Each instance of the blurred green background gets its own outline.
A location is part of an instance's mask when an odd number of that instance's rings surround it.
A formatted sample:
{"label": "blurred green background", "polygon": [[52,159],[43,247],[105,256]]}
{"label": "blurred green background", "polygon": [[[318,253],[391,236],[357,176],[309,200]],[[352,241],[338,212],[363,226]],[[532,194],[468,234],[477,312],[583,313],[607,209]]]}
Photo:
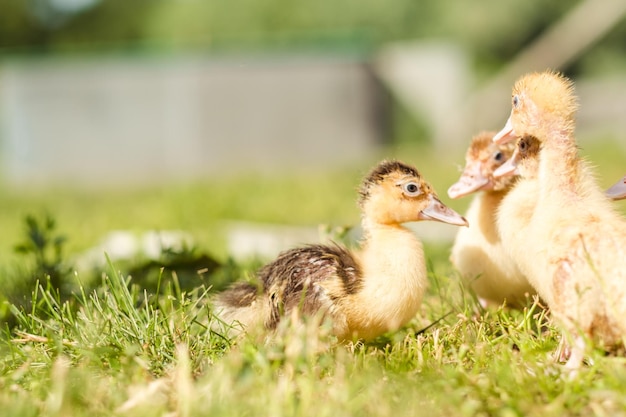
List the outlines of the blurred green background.
{"label": "blurred green background", "polygon": [[[442,112],[455,125],[454,115],[469,106],[477,113],[489,111],[489,101],[473,104],[470,97],[493,80],[528,47],[534,44],[585,2],[526,0],[469,2],[460,0],[319,0],[314,2],[297,0],[30,0],[24,1],[0,0],[0,97],[4,97],[0,125],[3,164],[0,221],[3,237],[0,243],[0,260],[6,272],[18,267],[22,259],[13,249],[25,232],[24,217],[28,214],[54,216],[58,232],[66,236],[65,252],[73,257],[96,245],[113,229],[139,233],[149,230],[179,230],[191,234],[194,245],[222,260],[230,257],[227,220],[314,227],[321,223],[332,227],[358,224],[359,214],[355,204],[355,190],[363,174],[381,157],[397,157],[416,164],[447,203],[462,212],[470,200],[448,201],[445,191],[456,179],[471,132],[466,129],[460,136],[440,142],[442,134],[431,122],[431,113],[412,106],[378,72],[381,53],[391,45],[442,45],[460,53],[458,73],[465,91]],[[289,152],[270,164],[276,169],[260,169],[254,162],[254,154],[224,170],[196,171],[190,176],[168,178],[168,174],[158,175],[160,165],[146,167],[148,180],[132,181],[134,174],[123,174],[108,183],[80,181],[81,173],[73,170],[60,180],[44,171],[65,166],[81,155],[72,145],[57,137],[32,137],[32,147],[44,140],[52,163],[33,181],[6,170],[26,154],[18,133],[36,124],[39,116],[28,109],[36,108],[38,88],[30,84],[28,76],[38,80],[48,72],[58,75],[89,62],[88,73],[101,67],[104,71],[111,60],[121,65],[113,69],[122,73],[126,61],[141,80],[142,65],[164,68],[171,62],[227,62],[226,74],[243,67],[253,73],[259,60],[271,71],[292,57],[306,57],[303,66],[315,69],[318,57],[333,63],[344,59],[362,68],[375,92],[373,117],[382,119],[374,128],[375,143],[367,143],[368,151],[347,159],[335,158],[331,164],[313,163],[303,166]],[[559,69],[589,88],[580,89],[595,98],[582,119],[581,149],[598,168],[600,185],[607,187],[623,175],[625,141],[619,122],[625,110],[626,22],[621,13],[587,44],[571,37],[582,45]],[[114,117],[106,125],[113,131],[97,131],[108,153],[105,162],[114,170],[127,151],[111,139],[121,130]],[[234,158],[256,139],[254,135],[244,138],[231,138]],[[137,152],[149,154],[150,136],[136,130]],[[298,120],[307,121],[306,113],[295,120],[285,117],[286,135],[298,136]],[[66,112],[52,117],[61,124],[64,118],[85,119],[78,113]],[[615,2],[597,0],[594,11],[615,6]],[[430,82],[433,96],[451,86]],[[498,117],[499,122],[479,127],[496,131],[506,119]],[[496,90],[506,104],[511,87]],[[238,113],[222,116],[246,125]],[[141,123],[146,125],[168,115],[167,111]],[[333,140],[319,144],[334,154]],[[270,157],[282,151],[280,145],[266,152]],[[63,106],[63,91],[51,92]],[[611,100],[604,103],[601,91],[611,92]],[[174,135],[184,144],[184,131]],[[527,63],[531,70],[543,60]],[[508,112],[507,106],[499,106],[500,115]],[[172,126],[186,126],[184,118]],[[175,102],[171,108],[185,114]]]}
{"label": "blurred green background", "polygon": [[[490,76],[520,51],[581,2],[562,0],[547,2],[536,0],[502,2],[487,0],[477,3],[458,0],[387,1],[323,0],[313,2],[278,0],[238,0],[233,2],[216,0],[138,0],[131,3],[121,0],[33,0],[20,2],[1,0],[0,43],[4,53],[51,54],[71,51],[92,53],[121,52],[131,53],[200,50],[207,53],[224,52],[265,52],[272,49],[305,50],[342,50],[358,48],[371,52],[389,42],[401,40],[435,38],[451,40],[469,51],[473,68],[482,79]],[[565,70],[571,75],[614,72],[622,74],[626,66],[626,58],[623,53],[626,24],[622,19],[588,51]],[[598,1],[599,7],[608,2]]]}

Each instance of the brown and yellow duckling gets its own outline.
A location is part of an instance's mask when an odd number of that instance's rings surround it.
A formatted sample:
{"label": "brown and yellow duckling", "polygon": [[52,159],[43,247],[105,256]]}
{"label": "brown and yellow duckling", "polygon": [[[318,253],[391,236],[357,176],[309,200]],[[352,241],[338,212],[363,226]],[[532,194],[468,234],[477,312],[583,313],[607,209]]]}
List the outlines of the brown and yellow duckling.
{"label": "brown and yellow duckling", "polygon": [[494,144],[492,139],[496,132],[481,132],[473,137],[466,153],[466,165],[458,181],[448,189],[449,198],[459,198],[470,194],[477,193],[466,213],[470,227],[458,229],[449,259],[461,275],[462,282],[474,291],[482,305],[494,304],[499,305],[505,302],[508,306],[521,307],[527,302],[528,296],[536,293],[533,288],[504,248],[496,226],[496,216],[503,200],[517,180],[516,176],[494,178],[494,172],[512,156],[516,144],[512,143],[501,145]]}
{"label": "brown and yellow duckling", "polygon": [[383,161],[369,173],[360,187],[358,200],[362,213],[363,238],[359,249],[352,250],[336,245],[312,245],[285,251],[258,271],[259,286],[249,283],[239,283],[216,297],[215,312],[226,323],[240,323],[246,329],[257,327],[275,328],[282,318],[295,310],[306,315],[322,314],[332,321],[333,332],[340,340],[372,339],[386,332],[398,329],[414,317],[419,309],[428,281],[422,244],[413,232],[401,225],[406,222],[433,220],[466,227],[467,221],[440,201],[435,192],[415,168],[397,161]]}

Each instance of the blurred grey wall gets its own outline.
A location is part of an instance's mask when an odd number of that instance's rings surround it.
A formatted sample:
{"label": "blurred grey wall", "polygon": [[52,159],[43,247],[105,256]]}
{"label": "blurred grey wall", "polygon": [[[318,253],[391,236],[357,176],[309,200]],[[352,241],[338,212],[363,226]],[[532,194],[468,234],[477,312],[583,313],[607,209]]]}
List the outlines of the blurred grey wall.
{"label": "blurred grey wall", "polygon": [[0,128],[2,177],[12,184],[46,184],[50,183],[101,184],[143,183],[154,181],[190,179],[208,175],[315,168],[349,163],[369,155],[385,138],[386,108],[381,88],[364,60],[333,56],[305,57],[279,57],[251,59],[213,59],[197,57],[151,58],[124,57],[81,59],[37,59],[4,62],[0,69]]}

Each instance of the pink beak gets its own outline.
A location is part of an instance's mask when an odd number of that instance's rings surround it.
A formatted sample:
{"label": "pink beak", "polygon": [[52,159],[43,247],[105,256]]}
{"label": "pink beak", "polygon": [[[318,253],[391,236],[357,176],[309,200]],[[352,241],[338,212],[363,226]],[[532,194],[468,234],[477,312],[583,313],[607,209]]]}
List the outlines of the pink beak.
{"label": "pink beak", "polygon": [[493,142],[497,144],[504,144],[509,142],[517,138],[512,126],[511,118],[509,117],[503,129],[498,132],[493,138]]}
{"label": "pink beak", "polygon": [[467,195],[479,190],[483,187],[489,184],[489,179],[482,174],[481,169],[481,165],[478,161],[473,163],[468,163],[465,168],[458,181],[448,189],[448,196],[453,199],[459,198]]}
{"label": "pink beak", "polygon": [[419,213],[419,220],[433,220],[459,226],[469,226],[469,224],[465,218],[442,203],[438,198],[433,195],[429,195],[429,205]]}
{"label": "pink beak", "polygon": [[512,156],[503,164],[499,167],[493,172],[493,176],[496,178],[509,176],[514,175],[519,175],[518,162],[519,164],[519,153],[517,147]]}

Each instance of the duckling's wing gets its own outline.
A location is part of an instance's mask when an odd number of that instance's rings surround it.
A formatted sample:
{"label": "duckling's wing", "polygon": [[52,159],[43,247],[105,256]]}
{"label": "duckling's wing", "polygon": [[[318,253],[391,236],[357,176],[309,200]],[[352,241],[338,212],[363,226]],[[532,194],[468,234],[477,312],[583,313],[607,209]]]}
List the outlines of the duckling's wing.
{"label": "duckling's wing", "polygon": [[[272,306],[272,317],[267,327],[274,327],[284,313],[296,308],[305,314],[311,315],[320,311],[324,312],[331,311],[334,303],[343,295],[353,294],[359,290],[361,285],[361,273],[359,265],[353,256],[348,250],[337,245],[311,245],[282,252],[276,260],[265,266],[259,271],[258,276],[263,284],[263,288],[270,298]],[[340,288],[337,292],[329,293],[324,287]]]}

